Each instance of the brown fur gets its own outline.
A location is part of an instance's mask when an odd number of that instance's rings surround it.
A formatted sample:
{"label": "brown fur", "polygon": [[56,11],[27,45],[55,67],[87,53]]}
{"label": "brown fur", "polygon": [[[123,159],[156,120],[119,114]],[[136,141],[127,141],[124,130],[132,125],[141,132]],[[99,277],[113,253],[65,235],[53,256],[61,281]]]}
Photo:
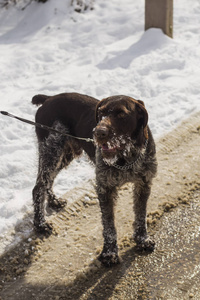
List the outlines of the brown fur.
{"label": "brown fur", "polygon": [[56,198],[52,191],[52,187],[54,179],[60,170],[68,165],[74,157],[81,154],[82,150],[86,152],[92,161],[96,161],[96,188],[101,208],[103,229],[104,245],[103,250],[99,258],[104,265],[110,266],[119,262],[116,230],[114,223],[114,205],[118,188],[127,182],[134,182],[134,210],[135,214],[134,237],[139,250],[154,250],[154,242],[148,237],[146,227],[146,206],[150,193],[153,176],[155,176],[157,167],[155,145],[151,132],[148,126],[148,114],[143,102],[126,96],[113,96],[99,101],[91,97],[75,93],[69,94],[62,94],[51,97],[40,95],[35,96],[32,101],[35,105],[43,104],[38,110],[36,116],[36,122],[44,124],[80,137],[92,137],[94,128],[94,134],[95,146],[91,143],[80,141],[57,134],[49,132],[39,128],[36,129],[39,146],[39,167],[37,180],[33,192],[34,212],[35,210],[34,223],[36,230],[43,233],[47,232],[51,232],[51,226],[45,221],[44,214],[44,202],[47,197],[49,205],[54,208],[61,208],[64,204]]}

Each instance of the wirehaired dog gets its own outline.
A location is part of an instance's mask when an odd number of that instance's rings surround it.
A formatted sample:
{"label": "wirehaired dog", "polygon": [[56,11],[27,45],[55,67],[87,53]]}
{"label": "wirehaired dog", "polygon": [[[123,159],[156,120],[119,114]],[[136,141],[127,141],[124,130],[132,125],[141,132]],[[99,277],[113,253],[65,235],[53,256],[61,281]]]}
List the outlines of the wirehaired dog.
{"label": "wirehaired dog", "polygon": [[135,214],[134,235],[134,239],[139,250],[153,251],[155,242],[147,236],[146,221],[146,208],[151,189],[152,179],[156,175],[157,167],[155,144],[150,130],[148,126],[148,114],[142,101],[126,96],[115,96],[109,97],[100,101],[91,97],[75,93],[67,93],[49,97],[44,95],[37,95],[33,97],[32,103],[38,105],[42,104],[36,114],[36,122],[52,127],[65,133],[69,133],[74,136],[94,138],[94,144],[55,133],[52,133],[40,128],[36,128],[39,150],[39,164],[37,181],[33,191],[34,215],[34,224],[37,231],[43,233],[50,233],[52,229],[51,225],[45,221],[44,212],[44,203],[46,198],[49,206],[56,209],[63,207],[64,203],[54,195],[52,188],[54,179],[61,169],[69,165],[73,158],[81,154],[83,149],[92,161],[96,163],[96,190],[98,195],[102,216],[104,244],[102,252],[98,259],[105,265],[108,266],[119,263],[117,240],[117,235],[114,222],[114,206],[117,195],[117,191],[119,187],[128,182],[134,183],[134,210]]}

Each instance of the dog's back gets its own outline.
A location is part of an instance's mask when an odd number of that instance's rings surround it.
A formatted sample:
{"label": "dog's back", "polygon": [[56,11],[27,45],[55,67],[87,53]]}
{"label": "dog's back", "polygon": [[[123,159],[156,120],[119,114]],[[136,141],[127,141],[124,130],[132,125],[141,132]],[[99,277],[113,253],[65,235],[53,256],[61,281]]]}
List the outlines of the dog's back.
{"label": "dog's back", "polygon": [[[68,129],[69,133],[75,136],[92,138],[92,131],[96,124],[95,115],[95,111],[98,100],[94,98],[89,96],[76,93],[63,93],[53,96],[37,95],[32,98],[32,103],[37,106],[41,105],[37,111],[35,118],[36,122],[51,127],[55,122],[59,122],[63,124]],[[40,128],[36,128],[37,137],[40,141],[47,137],[49,133],[45,130]]]}

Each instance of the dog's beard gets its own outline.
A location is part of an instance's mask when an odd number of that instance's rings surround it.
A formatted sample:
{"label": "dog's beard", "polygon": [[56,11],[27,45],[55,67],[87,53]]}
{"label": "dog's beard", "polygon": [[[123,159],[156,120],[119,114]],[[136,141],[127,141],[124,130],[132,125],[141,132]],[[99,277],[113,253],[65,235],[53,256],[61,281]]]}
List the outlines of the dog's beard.
{"label": "dog's beard", "polygon": [[111,166],[115,164],[116,163],[118,159],[117,155],[113,156],[115,157],[111,157],[109,158],[103,157],[103,160],[105,164]]}
{"label": "dog's beard", "polygon": [[108,141],[106,141],[101,143],[100,144],[96,138],[94,138],[96,146],[100,148],[101,153],[103,161],[108,165],[111,166],[121,157],[122,157],[128,160],[128,159],[132,157],[135,151],[135,155],[137,151],[133,141],[132,141],[130,136],[124,135],[117,136],[116,134],[113,134],[113,137]]}

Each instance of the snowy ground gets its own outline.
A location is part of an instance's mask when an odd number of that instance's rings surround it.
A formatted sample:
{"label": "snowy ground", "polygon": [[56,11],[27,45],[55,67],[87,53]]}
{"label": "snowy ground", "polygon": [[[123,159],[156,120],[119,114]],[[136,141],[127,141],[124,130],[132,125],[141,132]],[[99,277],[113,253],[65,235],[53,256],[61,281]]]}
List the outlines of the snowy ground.
{"label": "snowy ground", "polygon": [[[81,14],[75,12],[70,5],[71,0],[50,0],[44,4],[39,4],[33,1],[24,10],[20,9],[29,2],[25,0],[19,0],[18,5],[0,9],[0,110],[4,110],[22,117],[34,120],[36,109],[31,103],[31,99],[35,94],[42,93],[51,95],[63,92],[78,92],[101,98],[116,94],[125,94],[144,101],[148,110],[150,118],[149,123],[155,137],[160,136],[171,129],[178,123],[193,112],[200,109],[200,0],[174,0],[174,39],[170,39],[158,29],[151,29],[144,33],[144,1],[138,0],[114,0],[110,1],[100,0],[94,0],[94,10],[88,10]],[[37,156],[36,141],[33,127],[0,115],[0,239],[2,245],[7,230],[9,230],[20,221],[25,213],[32,211],[31,191],[34,185],[37,171]],[[67,171],[63,171],[56,180],[55,191],[60,195],[94,176],[93,168],[88,163],[86,171],[85,166],[86,157],[73,163]]]}

